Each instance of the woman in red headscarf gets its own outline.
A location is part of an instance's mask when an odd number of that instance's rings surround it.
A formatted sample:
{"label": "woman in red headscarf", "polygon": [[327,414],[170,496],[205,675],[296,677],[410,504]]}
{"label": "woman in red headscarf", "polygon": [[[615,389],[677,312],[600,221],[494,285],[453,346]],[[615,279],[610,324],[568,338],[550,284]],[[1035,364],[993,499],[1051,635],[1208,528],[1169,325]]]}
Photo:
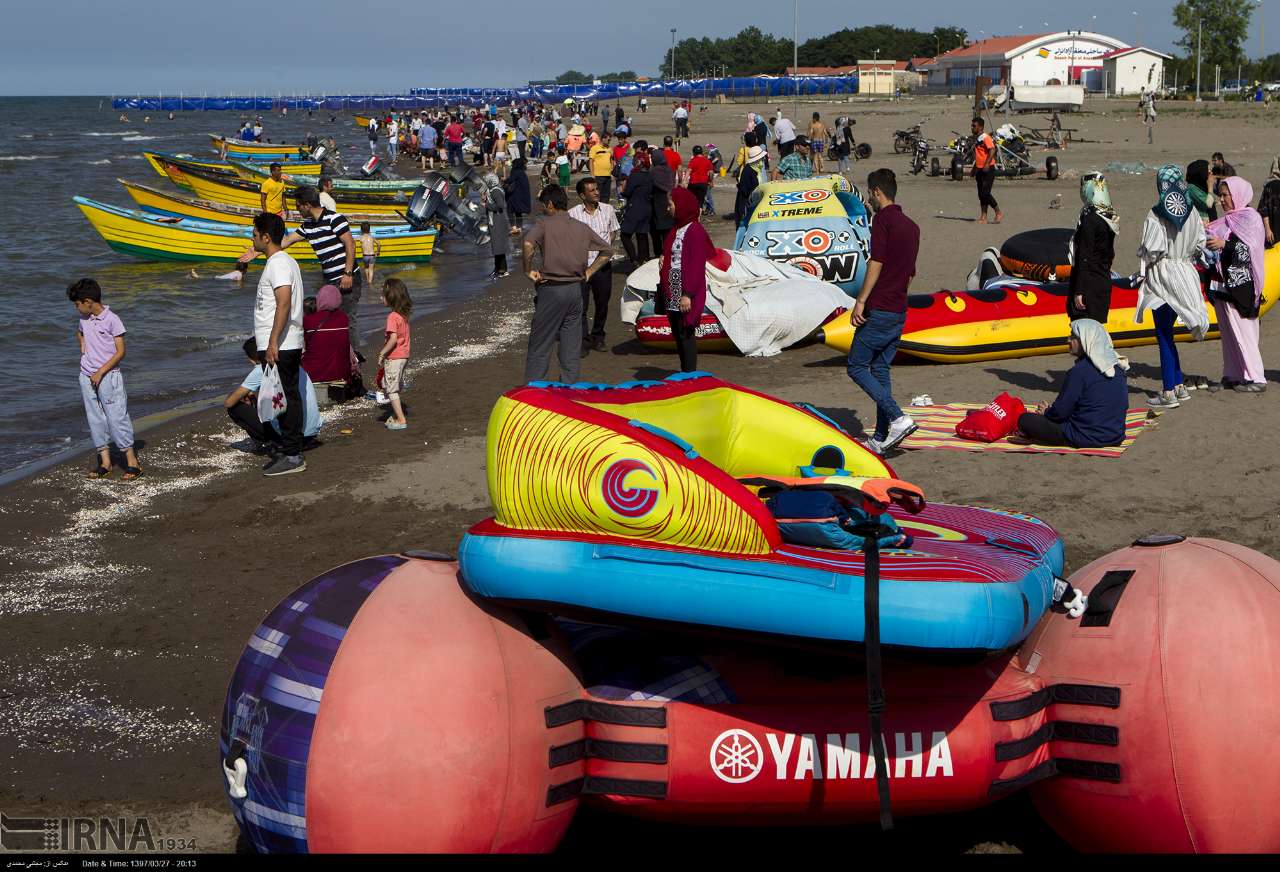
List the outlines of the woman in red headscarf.
{"label": "woman in red headscarf", "polygon": [[697,198],[686,188],[676,187],[671,191],[669,210],[674,219],[674,226],[666,235],[655,310],[667,314],[683,372],[695,371],[697,367],[695,331],[704,309],[706,290],[706,265],[715,253],[715,248],[707,232],[698,220],[700,210]]}

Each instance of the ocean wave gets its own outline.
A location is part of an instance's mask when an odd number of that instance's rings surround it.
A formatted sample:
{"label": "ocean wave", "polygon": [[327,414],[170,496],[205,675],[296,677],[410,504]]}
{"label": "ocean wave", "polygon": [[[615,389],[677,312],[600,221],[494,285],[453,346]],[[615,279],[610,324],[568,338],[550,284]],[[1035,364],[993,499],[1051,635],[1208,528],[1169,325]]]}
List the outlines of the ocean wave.
{"label": "ocean wave", "polygon": [[25,139],[33,139],[35,134],[18,134],[16,138]]}
{"label": "ocean wave", "polygon": [[155,136],[134,135],[130,136],[125,136],[120,140],[123,142],[129,142],[153,140],[159,138]]}
{"label": "ocean wave", "polygon": [[120,160],[142,160],[145,158],[141,155],[135,154],[131,154],[127,155],[118,155],[114,158]]}
{"label": "ocean wave", "polygon": [[102,160],[88,161],[87,164],[90,165],[105,165],[110,164],[110,159],[100,159]]}
{"label": "ocean wave", "polygon": [[100,132],[85,132],[81,135],[88,136],[100,137],[103,136],[124,136],[138,134],[140,131],[130,130],[124,131]]}
{"label": "ocean wave", "polygon": [[57,156],[49,155],[0,155],[0,161],[32,161],[46,159],[55,159]]}

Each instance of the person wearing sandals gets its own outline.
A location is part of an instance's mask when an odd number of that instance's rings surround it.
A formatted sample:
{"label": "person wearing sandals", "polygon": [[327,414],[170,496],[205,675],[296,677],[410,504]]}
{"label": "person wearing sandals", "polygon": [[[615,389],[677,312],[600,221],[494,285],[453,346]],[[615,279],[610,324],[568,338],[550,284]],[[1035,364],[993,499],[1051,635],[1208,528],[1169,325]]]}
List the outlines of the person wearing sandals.
{"label": "person wearing sandals", "polygon": [[1264,281],[1265,231],[1261,215],[1249,206],[1253,197],[1253,187],[1241,177],[1229,176],[1218,180],[1215,192],[1220,206],[1220,217],[1206,227],[1207,247],[1217,255],[1218,262],[1214,268],[1210,296],[1217,314],[1224,360],[1221,385],[1211,385],[1209,390],[1230,389],[1243,393],[1260,393],[1266,390],[1266,377],[1259,346],[1259,309]]}
{"label": "person wearing sandals", "polygon": [[1197,216],[1182,172],[1177,166],[1165,165],[1157,173],[1158,200],[1146,215],[1138,251],[1139,273],[1144,279],[1140,287],[1135,321],[1142,324],[1145,310],[1151,310],[1159,348],[1162,391],[1147,402],[1150,407],[1160,409],[1176,408],[1191,397],[1185,384],[1174,336],[1175,320],[1181,320],[1194,342],[1201,340],[1209,329],[1209,319],[1195,262],[1202,258],[1206,245],[1206,235],[1203,222]]}
{"label": "person wearing sandals", "polygon": [[67,295],[79,314],[78,339],[81,353],[79,381],[86,414],[97,457],[97,464],[89,478],[106,478],[111,472],[110,446],[113,441],[126,458],[124,480],[129,481],[143,475],[134,450],[133,428],[127,407],[127,395],[119,365],[125,356],[125,328],[119,317],[101,302],[101,288],[93,278],[82,278],[67,288]]}

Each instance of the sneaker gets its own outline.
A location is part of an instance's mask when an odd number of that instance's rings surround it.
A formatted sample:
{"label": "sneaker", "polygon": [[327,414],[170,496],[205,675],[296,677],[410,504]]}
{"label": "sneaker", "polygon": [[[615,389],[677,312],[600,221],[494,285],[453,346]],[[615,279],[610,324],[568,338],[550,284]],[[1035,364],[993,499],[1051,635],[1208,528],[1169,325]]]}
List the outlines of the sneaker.
{"label": "sneaker", "polygon": [[1233,385],[1233,389],[1237,392],[1246,393],[1261,393],[1266,391],[1266,384],[1249,382],[1243,382]]}
{"label": "sneaker", "polygon": [[1190,399],[1191,395],[1186,385],[1184,384],[1177,385],[1174,390],[1174,395],[1178,401],[1185,401]]}
{"label": "sneaker", "polygon": [[600,351],[607,351],[606,336],[594,336],[591,341],[591,346],[593,350]]}
{"label": "sneaker", "polygon": [[890,423],[888,434],[881,444],[882,453],[897,447],[905,438],[915,432],[918,426],[910,416],[904,414]]}
{"label": "sneaker", "polygon": [[384,392],[379,390],[375,394],[374,400],[377,405],[389,405],[390,401],[389,396]]}
{"label": "sneaker", "polygon": [[264,476],[276,476],[305,471],[306,467],[305,461],[301,455],[291,456],[284,455],[279,457],[264,469]]}
{"label": "sneaker", "polygon": [[386,420],[385,427],[389,430],[402,430],[407,429],[407,422],[403,423],[396,422],[393,418]]}
{"label": "sneaker", "polygon": [[862,444],[870,451],[878,456],[883,454],[882,440],[874,435],[863,440]]}
{"label": "sneaker", "polygon": [[1157,409],[1169,409],[1178,408],[1180,404],[1179,400],[1174,391],[1162,391],[1147,400],[1147,404],[1150,408]]}

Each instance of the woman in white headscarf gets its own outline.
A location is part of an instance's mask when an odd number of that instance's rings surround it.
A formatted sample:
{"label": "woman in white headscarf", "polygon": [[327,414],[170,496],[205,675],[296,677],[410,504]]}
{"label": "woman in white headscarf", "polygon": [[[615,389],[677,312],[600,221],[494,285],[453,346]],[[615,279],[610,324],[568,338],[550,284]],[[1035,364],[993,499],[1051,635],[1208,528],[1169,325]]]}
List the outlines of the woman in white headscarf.
{"label": "woman in white headscarf", "polygon": [[1117,354],[1104,327],[1092,319],[1083,318],[1072,321],[1068,349],[1077,361],[1070,370],[1056,400],[1042,411],[1027,412],[1019,417],[1018,429],[1032,444],[1088,448],[1115,446],[1124,441],[1128,396],[1126,372],[1129,367],[1128,361]]}
{"label": "woman in white headscarf", "polygon": [[1205,251],[1206,235],[1203,222],[1197,218],[1181,169],[1173,165],[1165,165],[1157,173],[1158,200],[1146,215],[1138,254],[1140,275],[1145,279],[1140,288],[1135,321],[1142,324],[1145,310],[1151,309],[1159,348],[1163,390],[1147,402],[1152,408],[1176,408],[1191,397],[1185,385],[1175,341],[1175,320],[1180,320],[1194,341],[1202,340],[1209,327],[1208,313],[1195,263]]}
{"label": "woman in white headscarf", "polygon": [[1106,181],[1102,173],[1092,172],[1081,177],[1080,195],[1084,204],[1070,246],[1071,266],[1067,311],[1071,320],[1088,318],[1105,325],[1108,318],[1112,287],[1111,268],[1114,261],[1114,243],[1118,231],[1119,217],[1112,206]]}

